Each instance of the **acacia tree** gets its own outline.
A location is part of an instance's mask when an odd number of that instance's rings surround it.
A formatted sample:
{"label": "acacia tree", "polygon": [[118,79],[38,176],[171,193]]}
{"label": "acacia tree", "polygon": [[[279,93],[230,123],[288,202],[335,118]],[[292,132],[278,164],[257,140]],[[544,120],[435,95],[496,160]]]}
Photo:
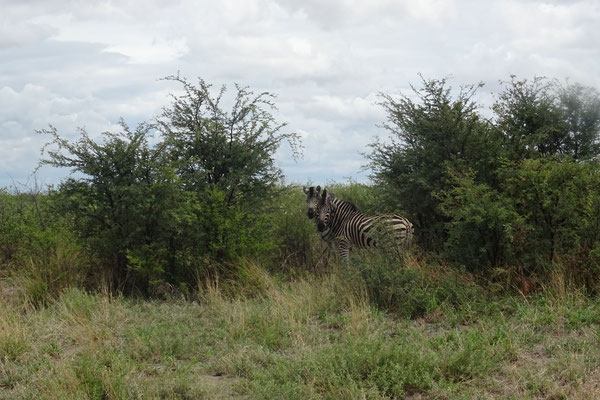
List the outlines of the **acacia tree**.
{"label": "acacia tree", "polygon": [[513,76],[509,82],[504,82],[505,90],[499,94],[492,109],[495,113],[494,126],[501,144],[495,156],[500,160],[491,181],[475,171],[450,171],[451,187],[437,194],[441,202],[440,209],[450,220],[447,224],[448,238],[445,244],[445,255],[475,271],[490,266],[518,265],[521,271],[542,276],[563,262],[574,278],[589,285],[588,278],[597,274],[598,263],[598,162],[593,160],[599,155],[600,99],[596,90],[578,85],[561,86],[555,81],[539,78],[520,80]]}
{"label": "acacia tree", "polygon": [[161,148],[152,148],[147,144],[151,128],[148,124],[141,124],[133,131],[121,120],[121,131],[101,133],[102,141],[94,140],[85,129],[80,129],[80,136],[74,142],[62,137],[54,127],[39,131],[53,138],[44,148],[47,152],[47,158],[41,159],[40,164],[69,168],[77,174],[64,180],[55,194],[58,198],[57,205],[61,211],[71,216],[75,229],[101,264],[107,268],[107,276],[116,288],[124,289],[139,285],[143,290],[150,281],[163,279],[170,272],[166,262],[147,263],[136,272],[131,268],[130,257],[145,252],[147,259],[155,258],[160,250],[166,248],[168,238],[173,234],[172,214],[183,208],[181,196],[178,192],[176,178],[169,167],[164,165]]}
{"label": "acacia tree", "polygon": [[[387,122],[382,126],[392,134],[387,142],[377,141],[371,145],[372,151],[368,156],[375,181],[383,187],[395,208],[404,209],[415,224],[423,246],[432,249],[441,249],[449,237],[449,230],[453,229],[452,220],[456,215],[450,202],[441,207],[441,200],[448,201],[448,194],[452,193],[458,182],[469,185],[493,196],[505,190],[502,173],[509,164],[517,169],[524,160],[558,157],[565,161],[572,160],[576,161],[593,159],[600,154],[600,96],[596,90],[578,85],[560,86],[557,81],[539,78],[521,80],[512,75],[509,82],[503,82],[504,89],[497,97],[492,109],[494,115],[491,121],[483,118],[474,99],[478,85],[467,86],[454,92],[445,80],[422,80],[422,88],[414,89],[412,95],[391,96],[384,94],[382,104],[387,114]],[[500,210],[494,218],[499,221],[511,214]],[[492,234],[482,234],[481,240],[498,235],[497,223]],[[490,257],[496,263],[501,259],[499,249]]]}
{"label": "acacia tree", "polygon": [[299,139],[295,133],[284,133],[283,128],[287,125],[277,121],[272,113],[277,110],[274,101],[275,95],[268,92],[263,92],[256,95],[246,87],[235,85],[235,95],[230,112],[222,110],[222,101],[227,89],[223,85],[216,96],[211,93],[211,85],[199,78],[197,87],[184,78],[178,75],[164,78],[179,83],[183,88],[183,95],[172,95],[172,105],[164,109],[157,121],[157,126],[164,135],[168,153],[177,173],[186,189],[201,193],[208,189],[217,189],[224,192],[226,204],[252,203],[265,197],[282,176],[282,172],[277,166],[274,159],[275,153],[283,142],[287,142],[292,148],[294,156],[298,155]]}
{"label": "acacia tree", "polygon": [[511,75],[511,81],[502,83],[505,89],[500,93],[492,108],[495,114],[495,124],[503,136],[503,149],[504,156],[511,160],[520,160],[557,154],[564,145],[564,130],[561,124],[560,111],[556,104],[553,92],[553,82],[541,77],[536,77],[532,80],[520,80]]}
{"label": "acacia tree", "polygon": [[571,155],[576,160],[588,159],[600,155],[600,93],[596,89],[578,84],[565,85],[558,88],[558,99],[566,130],[564,143],[565,147],[564,152]]}
{"label": "acacia tree", "polygon": [[448,220],[439,210],[439,200],[435,194],[449,188],[447,170],[462,170],[470,168],[484,176],[493,174],[498,139],[489,128],[489,124],[477,112],[478,106],[473,98],[480,85],[463,86],[455,96],[446,79],[436,80],[422,80],[422,89],[412,88],[414,96],[402,95],[395,97],[383,94],[381,104],[387,113],[387,122],[382,126],[392,134],[387,142],[377,141],[371,144],[372,152],[368,155],[375,182],[385,187],[390,202],[398,209],[403,209],[416,226],[422,245],[429,248],[440,249],[445,238],[445,225]]}
{"label": "acacia tree", "polygon": [[[197,87],[177,76],[167,78],[183,84],[183,95],[173,96],[172,107],[165,108],[154,124],[141,124],[134,132],[122,121],[120,133],[102,133],[102,142],[94,140],[84,129],[80,129],[80,137],[74,141],[62,137],[55,128],[39,131],[52,137],[45,159],[40,163],[60,167],[67,167],[78,173],[62,182],[57,195],[62,197],[58,204],[70,215],[79,234],[97,256],[102,265],[107,265],[115,287],[126,289],[138,288],[144,291],[163,281],[184,284],[201,277],[207,268],[218,267],[237,256],[265,250],[273,242],[265,238],[268,233],[263,205],[269,201],[282,172],[275,164],[274,153],[283,141],[290,142],[295,155],[299,140],[294,133],[281,133],[285,125],[277,122],[271,112],[275,109],[272,95],[266,92],[255,96],[249,89],[238,87],[230,113],[221,110],[221,99],[225,92],[224,86],[216,97],[210,95],[210,85],[201,80]],[[154,146],[149,145],[148,137],[155,128],[164,134],[163,140]]]}
{"label": "acacia tree", "polygon": [[199,78],[196,86],[178,75],[164,78],[182,85],[182,94],[172,95],[172,102],[157,119],[156,126],[163,133],[165,149],[168,159],[180,181],[184,191],[195,196],[197,207],[195,216],[196,226],[202,233],[207,246],[198,248],[192,234],[188,247],[197,249],[191,259],[209,259],[224,261],[241,254],[254,254],[265,251],[273,241],[268,238],[267,219],[264,212],[274,196],[276,185],[283,176],[275,161],[275,153],[284,142],[291,146],[293,155],[297,157],[300,144],[297,134],[283,131],[287,124],[276,121],[274,113],[277,109],[274,102],[275,96],[268,92],[254,93],[246,87],[235,85],[235,91],[229,112],[222,105],[231,99],[225,97],[227,89],[224,85],[214,95],[210,84]]}
{"label": "acacia tree", "polygon": [[495,114],[494,123],[503,136],[503,155],[513,161],[557,155],[568,155],[575,160],[590,159],[600,154],[600,145],[598,141],[600,133],[600,95],[597,90],[577,84],[562,86],[555,80],[551,80],[541,77],[535,77],[531,80],[521,79],[512,76],[510,81],[502,82],[504,89],[498,96],[492,108]]}

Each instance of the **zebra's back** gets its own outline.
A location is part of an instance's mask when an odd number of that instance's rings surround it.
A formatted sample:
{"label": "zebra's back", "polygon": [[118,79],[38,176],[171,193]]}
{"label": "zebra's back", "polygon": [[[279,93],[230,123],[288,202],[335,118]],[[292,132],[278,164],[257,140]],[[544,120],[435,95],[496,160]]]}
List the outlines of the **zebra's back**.
{"label": "zebra's back", "polygon": [[343,259],[349,264],[349,252],[351,248],[388,247],[388,245],[395,247],[407,247],[411,245],[413,234],[413,225],[405,218],[397,214],[371,216],[352,210],[341,209],[335,197],[324,190],[319,203],[319,217],[317,223],[317,227],[320,232],[329,238],[333,238]]}
{"label": "zebra's back", "polygon": [[336,234],[339,238],[343,238],[349,241],[351,245],[361,248],[377,247],[382,241],[392,241],[396,243],[401,244],[405,247],[409,247],[412,242],[412,237],[414,233],[414,229],[412,223],[404,217],[396,214],[388,215],[377,215],[371,216],[356,212],[346,213],[346,215],[336,232]]}

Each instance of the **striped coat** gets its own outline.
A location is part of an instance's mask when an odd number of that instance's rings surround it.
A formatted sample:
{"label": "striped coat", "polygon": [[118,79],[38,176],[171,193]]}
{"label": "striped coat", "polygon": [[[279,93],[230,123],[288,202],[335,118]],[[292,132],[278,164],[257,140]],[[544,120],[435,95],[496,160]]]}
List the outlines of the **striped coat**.
{"label": "striped coat", "polygon": [[[319,214],[319,207],[321,200],[321,187],[317,186],[316,188],[311,186],[310,188],[303,187],[303,191],[307,196],[307,217],[310,219],[315,219],[315,223],[317,223]],[[336,209],[346,212],[357,211],[356,207],[353,203],[342,200],[332,196],[332,201],[334,202]],[[322,231],[318,230],[321,237],[330,247],[333,243],[335,238],[329,229],[325,229]]]}
{"label": "striped coat", "polygon": [[377,243],[390,238],[397,247],[408,248],[412,242],[414,231],[412,223],[400,215],[380,215],[370,216],[357,211],[340,208],[337,204],[335,196],[324,190],[319,205],[319,217],[317,222],[318,232],[326,232],[327,236],[337,245],[341,257],[349,264],[349,252],[352,247],[359,248],[377,248]]}

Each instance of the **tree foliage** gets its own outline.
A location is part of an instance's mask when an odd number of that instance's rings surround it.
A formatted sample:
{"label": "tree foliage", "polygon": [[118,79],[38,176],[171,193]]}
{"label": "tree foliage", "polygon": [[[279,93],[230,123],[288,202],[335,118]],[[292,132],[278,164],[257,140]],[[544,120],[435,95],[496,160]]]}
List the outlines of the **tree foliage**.
{"label": "tree foliage", "polygon": [[299,143],[297,134],[281,132],[287,124],[278,122],[272,114],[276,109],[274,102],[275,96],[267,91],[256,95],[246,87],[235,85],[236,92],[231,109],[228,113],[222,107],[223,97],[226,92],[226,86],[222,86],[216,97],[211,94],[211,86],[200,78],[197,87],[178,75],[165,78],[183,85],[183,95],[174,96],[170,107],[165,108],[156,125],[164,135],[169,158],[186,189],[200,193],[209,188],[217,188],[226,194],[225,201],[229,204],[263,199],[266,191],[270,190],[282,177],[282,171],[275,165],[274,154],[283,142],[288,142],[296,155]]}
{"label": "tree foliage", "polygon": [[[244,275],[239,258],[260,257],[263,261],[278,260],[279,265],[321,263],[314,226],[305,217],[300,194],[280,185],[282,172],[275,163],[275,152],[285,143],[298,155],[299,138],[275,118],[275,96],[267,92],[257,94],[237,84],[231,97],[224,86],[216,91],[201,78],[196,85],[179,76],[166,77],[183,88],[151,123],[143,123],[131,130],[122,120],[118,131],[92,135],[82,128],[74,140],[66,139],[53,126],[40,132],[50,137],[42,164],[71,169],[73,174],[45,196],[43,210],[19,206],[18,198],[0,192],[0,256],[5,263],[20,262],[28,255],[67,251],[69,262],[57,260],[31,292],[42,293],[50,287],[45,281],[60,281],[78,260],[81,248],[90,255],[85,262],[105,271],[116,289],[150,292],[164,284],[185,288],[217,273],[233,279]],[[373,212],[401,212],[413,222],[420,244],[428,251],[474,272],[516,270],[535,276],[546,276],[559,266],[588,288],[600,290],[597,278],[600,267],[600,94],[592,88],[540,78],[520,80],[513,76],[504,83],[490,110],[482,111],[476,100],[481,84],[452,88],[447,79],[421,80],[421,86],[401,95],[381,94],[381,105],[388,116],[382,127],[391,135],[387,139],[373,141],[368,156],[374,187],[355,184],[337,186],[336,193]],[[68,248],[60,237],[67,231],[76,236],[77,244]],[[30,233],[23,221],[37,220]],[[25,237],[26,245],[12,245]],[[298,201],[296,212],[289,210]],[[149,138],[159,132],[158,140]]]}
{"label": "tree foliage", "polygon": [[540,77],[520,80],[513,76],[509,82],[502,82],[505,90],[499,94],[492,108],[495,114],[495,124],[504,138],[504,156],[514,160],[554,156],[559,154],[571,156],[574,160],[589,159],[600,154],[598,135],[600,128],[600,95],[595,89],[576,84],[564,86],[555,81]]}
{"label": "tree foliage", "polygon": [[[45,147],[47,156],[40,163],[69,168],[75,173],[61,183],[56,193],[61,212],[70,216],[74,227],[101,264],[106,266],[115,288],[148,291],[164,282],[187,286],[203,275],[223,271],[228,262],[240,256],[256,254],[271,248],[273,241],[268,238],[267,211],[273,197],[275,185],[281,177],[281,171],[275,164],[274,153],[285,140],[295,149],[299,142],[295,134],[281,132],[285,125],[277,122],[271,112],[275,109],[272,95],[264,92],[256,96],[247,89],[238,86],[232,109],[229,113],[222,110],[221,101],[225,87],[213,98],[210,93],[211,86],[201,79],[196,87],[180,76],[166,78],[182,83],[184,95],[173,96],[173,102],[153,124],[142,123],[133,131],[121,120],[119,132],[105,132],[95,139],[84,129],[80,129],[78,138],[71,142],[52,127],[39,132],[53,138]],[[163,133],[161,140],[156,145],[150,145],[149,136],[156,131]]]}
{"label": "tree foliage", "polygon": [[533,274],[542,274],[558,263],[568,263],[583,281],[594,275],[599,261],[599,211],[600,186],[598,165],[600,130],[600,94],[594,89],[575,84],[561,85],[557,82],[543,78],[520,80],[513,76],[508,82],[502,82],[503,89],[491,107],[492,118],[484,118],[473,98],[478,86],[471,86],[455,91],[444,80],[423,80],[421,89],[413,89],[412,95],[382,95],[388,121],[383,127],[391,133],[389,141],[374,141],[369,157],[374,179],[416,222],[416,230],[425,248],[439,251],[446,257],[476,271],[492,266],[512,265]]}
{"label": "tree foliage", "polygon": [[401,95],[397,98],[383,94],[381,104],[387,113],[388,121],[382,126],[392,134],[388,142],[378,141],[371,144],[372,152],[368,155],[373,172],[372,178],[387,189],[390,201],[398,203],[398,208],[404,208],[420,233],[422,244],[429,248],[440,248],[445,238],[444,225],[447,220],[439,211],[439,200],[432,194],[449,188],[446,173],[449,168],[460,170],[470,168],[485,176],[493,172],[498,140],[486,121],[477,112],[478,104],[472,99],[480,85],[462,87],[454,99],[452,88],[448,86],[446,79],[436,80],[423,80],[421,89],[412,88],[413,96]]}
{"label": "tree foliage", "polygon": [[[170,216],[181,207],[182,197],[176,186],[177,178],[169,167],[163,165],[162,148],[152,149],[147,142],[151,127],[142,123],[133,131],[121,120],[121,131],[116,133],[106,132],[101,135],[103,142],[96,141],[83,129],[79,129],[80,137],[72,142],[61,136],[54,127],[40,132],[50,135],[53,140],[46,145],[56,147],[47,151],[47,157],[40,163],[60,167],[67,167],[77,174],[64,180],[55,195],[61,198],[57,203],[62,212],[70,214],[75,228],[87,242],[89,248],[110,271],[110,277],[115,285],[124,285],[129,277],[128,254],[142,248],[161,246],[174,228]],[[163,277],[165,266],[155,265],[150,279],[159,279]]]}
{"label": "tree foliage", "polygon": [[568,154],[572,155],[575,160],[584,160],[596,157],[600,154],[600,140],[599,136],[600,128],[600,94],[596,89],[578,84],[565,85],[558,88],[558,99],[564,123],[565,130],[565,147]]}
{"label": "tree foliage", "polygon": [[525,272],[543,277],[557,264],[567,264],[574,277],[586,285],[597,275],[600,263],[600,166],[596,163],[578,163],[571,160],[563,160],[538,158],[504,164],[499,173],[500,184],[496,189],[484,183],[476,183],[474,174],[454,175],[454,188],[441,194],[441,209],[452,220],[448,224],[449,237],[445,248],[446,256],[461,263],[473,271],[480,271],[488,266],[498,268],[507,265],[517,266]]}

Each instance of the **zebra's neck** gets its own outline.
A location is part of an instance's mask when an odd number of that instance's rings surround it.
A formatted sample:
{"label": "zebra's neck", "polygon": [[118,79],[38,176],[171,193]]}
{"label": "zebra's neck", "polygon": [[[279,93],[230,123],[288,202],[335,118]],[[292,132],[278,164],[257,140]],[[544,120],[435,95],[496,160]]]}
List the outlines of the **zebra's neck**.
{"label": "zebra's neck", "polygon": [[343,230],[343,226],[345,221],[349,218],[356,215],[363,215],[352,208],[346,207],[342,204],[343,205],[333,205],[330,209],[330,220],[328,225],[328,229],[332,232],[333,235],[339,235]]}

